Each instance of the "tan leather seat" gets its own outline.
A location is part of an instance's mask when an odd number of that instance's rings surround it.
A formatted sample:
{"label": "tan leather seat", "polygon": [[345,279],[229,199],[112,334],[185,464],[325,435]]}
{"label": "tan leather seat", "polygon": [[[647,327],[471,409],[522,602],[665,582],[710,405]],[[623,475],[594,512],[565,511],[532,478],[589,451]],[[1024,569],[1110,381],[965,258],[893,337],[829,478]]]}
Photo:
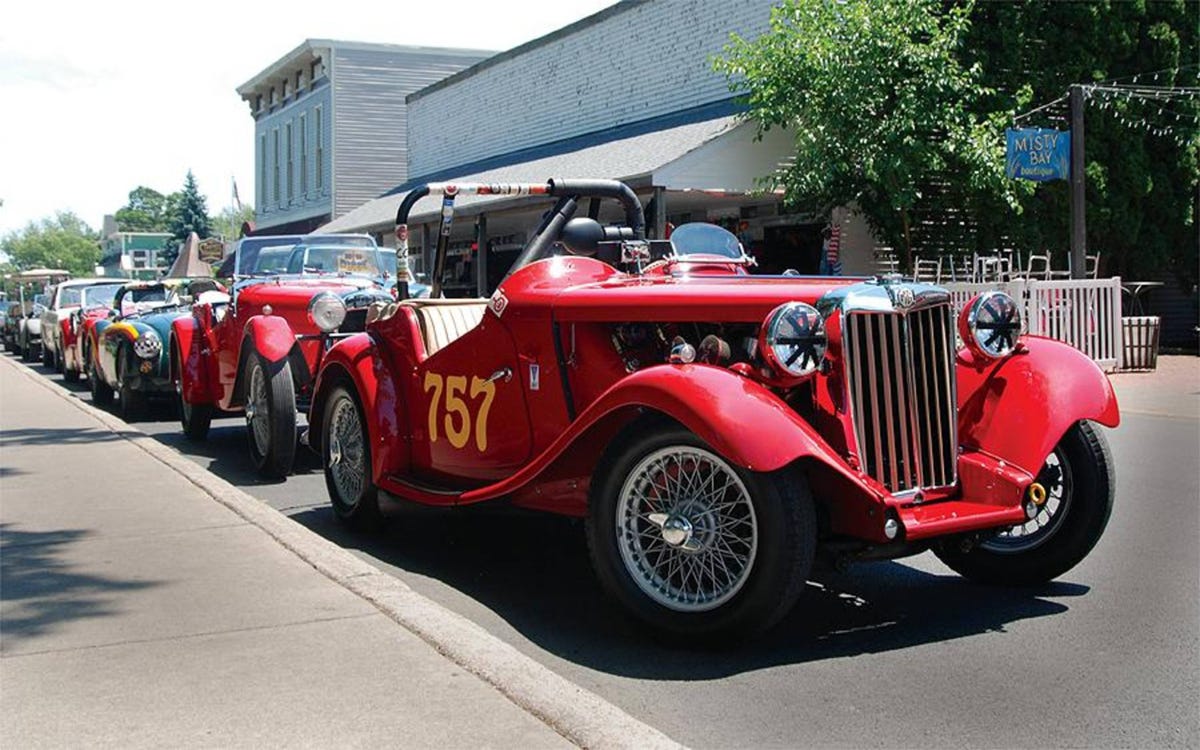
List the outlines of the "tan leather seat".
{"label": "tan leather seat", "polygon": [[[415,306],[425,344],[427,356],[432,355],[478,325],[481,321],[487,305],[486,300],[453,300],[454,304],[419,304]],[[437,303],[445,303],[443,299]]]}
{"label": "tan leather seat", "polygon": [[414,299],[382,306],[372,305],[367,314],[367,321],[385,320],[392,317],[402,306],[413,310],[418,320],[427,356],[432,355],[464,334],[478,326],[487,307],[487,299]]}

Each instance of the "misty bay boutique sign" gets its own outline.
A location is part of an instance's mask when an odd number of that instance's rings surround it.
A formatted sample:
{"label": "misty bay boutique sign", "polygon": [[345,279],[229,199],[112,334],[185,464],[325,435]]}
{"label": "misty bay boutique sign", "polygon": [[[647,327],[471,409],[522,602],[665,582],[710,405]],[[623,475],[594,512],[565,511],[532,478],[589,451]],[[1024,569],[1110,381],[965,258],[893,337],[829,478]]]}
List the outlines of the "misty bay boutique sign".
{"label": "misty bay boutique sign", "polygon": [[1069,179],[1070,166],[1070,133],[1037,128],[1033,129],[1006,129],[1006,171],[1010,178],[1037,181],[1048,181],[1056,179]]}

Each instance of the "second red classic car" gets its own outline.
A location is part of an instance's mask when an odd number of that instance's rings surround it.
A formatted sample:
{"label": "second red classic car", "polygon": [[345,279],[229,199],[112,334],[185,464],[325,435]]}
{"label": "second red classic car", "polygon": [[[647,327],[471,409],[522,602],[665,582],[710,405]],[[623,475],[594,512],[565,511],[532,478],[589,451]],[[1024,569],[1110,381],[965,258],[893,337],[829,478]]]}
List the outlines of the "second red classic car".
{"label": "second red classic car", "polygon": [[243,412],[246,418],[250,452],[257,470],[265,476],[282,477],[290,473],[296,451],[297,411],[308,407],[314,375],[325,350],[336,337],[363,330],[367,307],[374,303],[393,299],[384,289],[386,270],[374,241],[367,235],[309,236],[299,243],[292,236],[273,246],[269,237],[241,241],[234,251],[232,296],[207,292],[194,301],[191,315],[173,320],[168,348],[170,371],[178,393],[183,430],[190,440],[205,439],[214,413]]}
{"label": "second red classic car", "polygon": [[[954,570],[979,581],[1028,585],[1061,576],[1089,553],[1106,526],[1114,498],[1113,464],[1098,424],[1115,427],[1119,418],[1114,392],[1102,371],[1079,351],[1053,340],[1022,335],[1018,305],[1002,292],[981,294],[956,315],[945,289],[895,278],[760,276],[742,273],[750,263],[736,237],[713,225],[681,226],[668,242],[644,240],[643,208],[628,186],[604,180],[553,180],[533,185],[426,185],[405,196],[396,219],[403,253],[411,205],[426,195],[441,196],[443,223],[436,259],[444,262],[455,196],[469,193],[548,196],[557,200],[491,299],[439,300],[439,267],[430,299],[401,301],[324,354],[312,397],[309,441],[321,454],[334,514],[349,525],[371,526],[400,501],[446,506],[496,501],[584,518],[593,565],[604,588],[640,620],[671,637],[719,642],[767,628],[794,604],[818,553],[842,562],[905,556],[931,549]],[[621,208],[615,225],[575,215],[581,201],[615,198]]]}

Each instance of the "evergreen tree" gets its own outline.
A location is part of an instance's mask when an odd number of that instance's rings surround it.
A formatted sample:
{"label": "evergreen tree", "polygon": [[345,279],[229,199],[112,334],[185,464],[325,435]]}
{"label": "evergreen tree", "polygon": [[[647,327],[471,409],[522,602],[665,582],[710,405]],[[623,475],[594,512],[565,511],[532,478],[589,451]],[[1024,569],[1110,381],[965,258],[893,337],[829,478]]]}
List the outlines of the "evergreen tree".
{"label": "evergreen tree", "polygon": [[211,221],[207,211],[206,200],[199,190],[192,172],[189,170],[178,202],[174,208],[169,230],[172,236],[164,250],[162,262],[169,266],[177,257],[179,249],[191,233],[195,232],[201,240],[211,235]]}

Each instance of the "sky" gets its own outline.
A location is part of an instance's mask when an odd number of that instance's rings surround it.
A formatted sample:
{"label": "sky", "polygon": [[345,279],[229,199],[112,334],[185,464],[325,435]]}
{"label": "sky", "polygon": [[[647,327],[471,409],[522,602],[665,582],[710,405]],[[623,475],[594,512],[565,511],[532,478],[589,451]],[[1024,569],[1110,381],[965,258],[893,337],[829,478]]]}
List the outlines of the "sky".
{"label": "sky", "polygon": [[503,51],[544,35],[614,4],[614,0],[452,0],[448,2],[365,2],[357,0],[267,2],[216,0],[193,4],[123,0],[38,0],[4,3],[0,10],[0,102],[0,237],[59,211],[72,211],[98,231],[104,217],[125,205],[129,191],[144,185],[165,194],[179,190],[191,169],[213,215],[231,204],[233,179],[244,202],[254,197],[253,117],[234,89],[309,38]]}

